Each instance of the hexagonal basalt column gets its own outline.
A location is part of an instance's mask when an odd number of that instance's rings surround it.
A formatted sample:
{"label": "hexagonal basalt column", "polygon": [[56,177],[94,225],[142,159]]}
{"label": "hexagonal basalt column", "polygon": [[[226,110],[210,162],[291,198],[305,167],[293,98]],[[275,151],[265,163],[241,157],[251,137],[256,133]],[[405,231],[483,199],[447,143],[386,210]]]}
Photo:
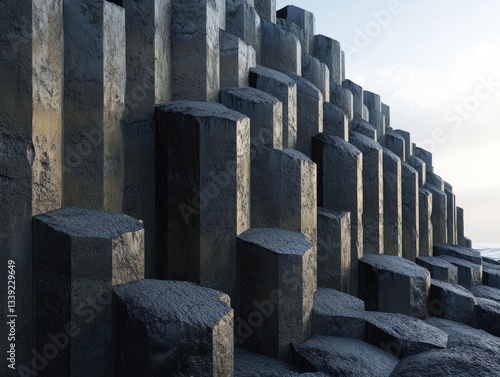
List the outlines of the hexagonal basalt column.
{"label": "hexagonal basalt column", "polygon": [[384,239],[384,254],[391,255],[402,256],[402,192],[401,169],[401,162],[400,158],[385,148],[383,150],[383,189],[384,195],[383,199]]}
{"label": "hexagonal basalt column", "polygon": [[276,0],[254,0],[255,8],[259,15],[262,20],[271,21],[271,22],[276,23]]}
{"label": "hexagonal basalt column", "polygon": [[116,304],[116,325],[115,332],[117,349],[117,375],[139,377],[147,375],[153,377],[168,376],[209,376],[224,377],[233,375],[234,369],[233,358],[234,352],[233,331],[234,313],[230,306],[230,298],[223,293],[187,282],[150,280],[142,280],[114,287],[114,300]]}
{"label": "hexagonal basalt column", "polygon": [[51,375],[78,376],[84,375],[105,377],[113,374],[112,362],[113,356],[111,295],[113,286],[144,278],[144,234],[142,222],[125,215],[70,207],[35,216],[33,223],[34,270],[36,349],[42,350],[55,337],[49,335],[62,331],[57,341],[61,343],[58,357],[48,363],[46,371]]}
{"label": "hexagonal basalt column", "polygon": [[403,162],[402,165],[402,215],[403,237],[403,257],[414,262],[419,255],[419,247],[420,243],[419,238],[419,227],[420,223],[419,218],[419,200],[418,173],[411,166]]}
{"label": "hexagonal basalt column", "polygon": [[353,96],[353,118],[358,118],[363,119],[363,88],[350,80],[345,80],[341,83],[343,87],[351,92]]}
{"label": "hexagonal basalt column", "polygon": [[325,102],[330,102],[330,76],[328,67],[310,54],[304,53],[302,55],[302,77],[309,81],[321,91],[323,98]]}
{"label": "hexagonal basalt column", "polygon": [[447,242],[453,245],[457,245],[457,215],[456,198],[451,185],[445,182],[445,189],[444,191],[446,195],[447,199]]}
{"label": "hexagonal basalt column", "polygon": [[465,246],[464,225],[464,209],[460,207],[457,207],[457,245],[460,246]]}
{"label": "hexagonal basalt column", "polygon": [[220,83],[222,88],[227,87],[245,87],[249,85],[249,69],[256,66],[256,54],[254,48],[248,45],[241,39],[223,30],[220,30]]}
{"label": "hexagonal basalt column", "polygon": [[374,141],[377,141],[378,137],[377,134],[378,136],[377,130],[368,122],[362,119],[356,118],[351,121],[349,126],[350,130],[361,134],[369,138]]}
{"label": "hexagonal basalt column", "polygon": [[431,256],[433,248],[433,236],[432,213],[432,196],[431,192],[421,187],[419,189],[419,255],[424,256]]}
{"label": "hexagonal basalt column", "polygon": [[315,38],[315,17],[313,13],[292,5],[289,5],[279,10],[278,10],[276,14],[278,18],[282,18],[295,24],[301,28],[305,33],[307,41],[306,50],[305,48],[304,52],[312,52],[314,44]]}
{"label": "hexagonal basalt column", "polygon": [[432,194],[432,216],[431,216],[433,228],[433,240],[434,244],[440,244],[447,243],[447,197],[445,193],[441,189],[430,183],[426,183],[424,187]]}
{"label": "hexagonal basalt column", "polygon": [[268,21],[262,21],[261,60],[260,64],[269,68],[284,72],[291,72],[301,75],[301,58],[302,54],[300,42],[294,35],[272,22]]}
{"label": "hexagonal basalt column", "polygon": [[394,130],[394,131],[402,137],[405,141],[405,157],[407,161],[413,154],[413,144],[411,140],[411,133],[407,131],[398,129]]}
{"label": "hexagonal basalt column", "polygon": [[254,7],[254,2],[246,0],[226,0],[226,31],[241,39],[247,46],[252,46],[256,54],[257,62],[260,61],[261,37],[261,20],[257,12]]}
{"label": "hexagonal basalt column", "polygon": [[390,120],[390,106],[386,105],[388,104],[381,103],[381,111],[384,116],[385,122],[385,128],[387,129],[391,129]]}
{"label": "hexagonal basalt column", "polygon": [[183,101],[178,101],[157,107],[156,144],[157,177],[156,181],[158,277],[178,280],[188,280],[233,295],[236,290],[236,237],[249,228],[250,214],[250,122],[247,117],[220,104]]}
{"label": "hexagonal basalt column", "polygon": [[236,341],[251,351],[285,360],[290,359],[290,347],[292,343],[304,341],[310,334],[310,324],[314,293],[316,289],[316,269],[314,248],[302,234],[279,229],[261,229],[250,229],[238,237],[238,266],[240,307],[240,311],[236,325]]}
{"label": "hexagonal basalt column", "polygon": [[353,96],[351,91],[338,84],[334,82],[330,82],[330,102],[337,107],[343,111],[349,122],[353,119]]}
{"label": "hexagonal basalt column", "polygon": [[382,144],[388,149],[397,155],[403,162],[406,161],[405,145],[405,141],[403,137],[394,131],[388,130],[385,134]]}
{"label": "hexagonal basalt column", "polygon": [[344,70],[342,62],[342,55],[341,46],[339,42],[323,35],[315,35],[314,40],[313,55],[322,62],[326,64],[330,72],[330,81],[337,85],[341,85],[343,80],[343,72]]}
{"label": "hexagonal basalt column", "polygon": [[432,153],[422,148],[415,146],[413,150],[414,155],[419,158],[423,161],[425,162],[426,166],[428,172],[433,173],[433,158]]}
{"label": "hexagonal basalt column", "polygon": [[323,132],[326,134],[339,137],[348,142],[349,124],[347,118],[343,111],[334,105],[328,102],[324,102],[323,107]]}

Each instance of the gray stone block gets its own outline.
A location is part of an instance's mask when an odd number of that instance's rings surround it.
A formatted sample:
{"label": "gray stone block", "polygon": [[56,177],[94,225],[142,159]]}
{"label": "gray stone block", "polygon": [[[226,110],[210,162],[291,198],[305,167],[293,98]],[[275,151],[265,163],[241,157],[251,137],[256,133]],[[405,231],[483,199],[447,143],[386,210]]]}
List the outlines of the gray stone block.
{"label": "gray stone block", "polygon": [[346,116],[343,111],[333,104],[328,102],[323,102],[323,132],[326,134],[339,137],[347,141],[348,141],[349,124]]}
{"label": "gray stone block", "polygon": [[481,254],[477,251],[469,248],[450,245],[442,244],[435,244],[433,250],[434,256],[438,256],[445,255],[454,257],[466,260],[471,262],[475,264],[482,265],[482,258]]}
{"label": "gray stone block", "polygon": [[226,3],[220,0],[214,1],[202,0],[187,2],[180,0],[172,0],[172,24],[171,29],[172,57],[172,99],[177,100],[208,101],[213,102],[218,100],[220,84],[220,50],[219,35],[221,11],[221,4],[224,3],[224,12]]}
{"label": "gray stone block", "polygon": [[261,20],[254,6],[254,2],[246,0],[226,0],[226,31],[240,38],[246,44],[254,48],[257,62],[260,62],[261,44]]}
{"label": "gray stone block", "polygon": [[318,255],[317,276],[318,286],[332,288],[345,292],[350,292],[351,254],[351,217],[350,212],[336,212],[322,208],[318,208],[317,227],[318,239],[317,244]]}
{"label": "gray stone block", "polygon": [[416,261],[419,265],[428,269],[431,274],[432,279],[443,281],[449,283],[454,283],[454,284],[458,282],[458,267],[443,259],[431,256],[419,256]]}
{"label": "gray stone block", "polygon": [[378,94],[368,91],[365,90],[363,93],[363,102],[366,107],[370,110],[374,110],[378,112],[382,111],[380,94],[379,96]]}
{"label": "gray stone block", "polygon": [[363,247],[364,253],[379,254],[384,254],[383,213],[383,196],[384,192],[383,185],[383,154],[382,147],[376,142],[356,132],[350,132],[349,136],[350,142],[363,153],[363,241]]}
{"label": "gray stone block", "polygon": [[378,135],[377,131],[371,124],[364,120],[363,119],[355,118],[350,122],[350,126],[349,127],[350,131],[353,131],[363,135],[369,138],[374,141],[378,141]]}
{"label": "gray stone block", "polygon": [[[19,315],[16,319],[16,366],[24,359],[31,359],[32,339],[32,263],[31,222],[32,216],[61,207],[63,190],[62,172],[65,167],[62,142],[63,128],[62,120],[64,59],[63,38],[63,3],[57,0],[41,1],[26,1],[4,0],[0,17],[0,90],[2,94],[0,105],[0,212],[4,214],[0,219],[0,262],[4,269],[0,275],[1,292],[0,297],[0,317],[6,320],[8,307],[8,277],[7,268],[9,259],[15,262],[18,275],[16,281],[16,309]],[[4,357],[11,346],[8,337],[10,328],[4,323],[0,328],[0,351]],[[4,358],[2,365],[3,373],[8,373],[7,362]],[[79,158],[79,152],[75,152],[75,159]],[[10,370],[13,374],[18,372]]]}
{"label": "gray stone block", "polygon": [[276,14],[277,18],[284,19],[297,25],[300,29],[304,30],[305,35],[307,43],[305,46],[303,44],[303,51],[305,52],[312,53],[315,39],[315,18],[314,14],[310,12],[300,8],[293,5],[289,5],[277,11]]}
{"label": "gray stone block", "polygon": [[344,68],[342,62],[341,46],[339,42],[323,35],[314,35],[313,51],[313,55],[321,61],[326,64],[330,72],[330,81],[338,85],[342,85],[344,72]]}
{"label": "gray stone block", "polygon": [[255,8],[259,15],[262,20],[269,21],[276,23],[276,0],[254,0],[254,2]]}
{"label": "gray stone block", "polygon": [[427,172],[426,177],[426,182],[436,187],[440,190],[444,192],[445,190],[445,181],[438,175],[432,172]]}
{"label": "gray stone block", "polygon": [[184,101],[177,101],[157,107],[156,144],[157,177],[156,182],[156,197],[158,277],[191,281],[227,293],[233,297],[236,290],[236,236],[249,228],[250,216],[250,122],[247,117],[218,104]]}
{"label": "gray stone block", "polygon": [[483,262],[483,281],[482,279],[483,284],[491,287],[500,289],[500,268],[493,268],[486,266],[486,262]]}
{"label": "gray stone block", "polygon": [[297,131],[297,85],[294,80],[282,73],[260,66],[254,68],[250,68],[250,72],[249,81],[251,86],[272,95],[282,102],[283,116],[282,115],[283,125],[283,148],[289,148],[293,149],[296,147]]}
{"label": "gray stone block", "polygon": [[407,131],[399,129],[393,130],[402,137],[404,138],[405,142],[405,155],[407,161],[413,154],[413,144],[411,140],[411,133]]}
{"label": "gray stone block", "polygon": [[334,82],[330,82],[330,102],[337,107],[343,111],[347,118],[349,122],[353,119],[353,96],[351,92],[347,89],[340,85]]}
{"label": "gray stone block", "polygon": [[401,169],[401,159],[385,148],[383,150],[383,191],[384,195],[383,200],[384,247],[384,254],[391,255],[402,256],[402,192]]}
{"label": "gray stone block", "polygon": [[428,172],[433,173],[433,166],[432,153],[422,148],[415,146],[413,149],[414,155],[422,160],[426,163],[426,167]]}
{"label": "gray stone block", "polygon": [[385,127],[386,129],[390,129],[391,128],[390,119],[390,106],[387,105],[383,103],[381,103],[381,111],[385,118]]}
{"label": "gray stone block", "polygon": [[331,376],[348,376],[353,377],[372,376],[389,377],[392,371],[398,363],[398,359],[382,350],[358,339],[353,339],[340,337],[316,336],[303,343],[294,346],[297,356],[297,365],[312,366],[319,371],[326,373]]}
{"label": "gray stone block", "polygon": [[307,53],[302,53],[302,77],[309,81],[321,91],[323,98],[325,102],[330,102],[330,75],[328,67],[323,63],[313,56]]}
{"label": "gray stone block", "polygon": [[235,349],[234,356],[234,377],[283,377],[302,376],[299,369],[287,363],[279,361],[275,359],[254,353],[241,349]]}
{"label": "gray stone block", "polygon": [[366,105],[363,104],[362,117],[363,120],[367,122],[371,121],[370,120],[369,114],[370,114],[369,110]]}
{"label": "gray stone block", "polygon": [[351,92],[353,96],[353,118],[363,118],[363,88],[350,80],[345,80],[341,83],[343,87]]}
{"label": "gray stone block", "polygon": [[446,195],[447,199],[447,241],[449,244],[456,245],[458,244],[457,233],[457,215],[456,198],[452,188],[449,184],[445,182],[445,189],[444,191]]}
{"label": "gray stone block", "polygon": [[365,317],[364,302],[356,297],[328,288],[319,288],[314,295],[312,334],[317,335],[324,335],[351,338],[365,339]]}
{"label": "gray stone block", "polygon": [[312,138],[323,131],[323,96],[319,90],[307,80],[294,73],[289,72],[285,73],[296,82],[297,86],[297,141],[295,149],[305,154],[306,156],[311,157],[312,149],[311,151]]}
{"label": "gray stone block", "polygon": [[126,74],[125,113],[122,120],[124,151],[124,169],[123,212],[133,217],[144,220],[145,236],[145,277],[154,277],[156,270],[155,262],[156,258],[154,245],[155,239],[155,156],[154,152],[155,118],[155,104],[168,102],[171,97],[171,41],[170,36],[171,14],[171,0],[123,0],[123,6],[127,15],[125,19],[126,35]]}
{"label": "gray stone block", "polygon": [[338,137],[321,134],[313,138],[313,161],[317,164],[318,184],[318,206],[335,211],[346,211],[351,213],[351,294],[357,295],[357,274],[358,270],[357,261],[363,254],[363,226],[362,222],[363,210],[363,194],[362,163],[363,155],[357,148]]}
{"label": "gray stone block", "polygon": [[420,244],[419,235],[419,227],[420,223],[419,216],[419,202],[418,173],[411,166],[406,163],[402,162],[402,216],[403,246],[403,257],[414,262],[419,255],[419,248]]}
{"label": "gray stone block", "polygon": [[[57,337],[59,343],[67,345],[58,347],[58,357],[50,361],[44,372],[50,375],[79,376],[89,375],[106,377],[113,374],[112,360],[114,351],[112,335],[112,286],[144,278],[144,232],[142,222],[126,215],[72,207],[68,207],[37,216],[33,218],[34,290],[34,303],[35,349],[45,352],[47,344]],[[50,336],[59,330],[64,332]]]}
{"label": "gray stone block", "polygon": [[277,25],[295,36],[300,43],[302,54],[310,52],[309,44],[309,40],[305,30],[300,27],[296,24],[290,21],[281,18],[277,18],[276,23]]}
{"label": "gray stone block", "polygon": [[290,344],[303,341],[310,336],[310,323],[313,305],[313,296],[316,289],[316,259],[314,247],[301,233],[278,229],[250,229],[238,237],[238,265],[240,308],[238,321],[244,321],[247,327],[243,328],[241,323],[236,323],[236,336],[247,350],[283,360],[290,360]]}
{"label": "gray stone block", "polygon": [[388,312],[405,314],[420,318],[425,318],[427,311],[427,299],[431,283],[431,279],[429,271],[408,260],[399,257],[386,255],[365,255],[359,262],[359,296],[365,303],[366,310]]}
{"label": "gray stone block", "polygon": [[419,255],[424,256],[432,256],[433,252],[433,236],[432,213],[432,194],[427,190],[420,186],[419,191]]}
{"label": "gray stone block", "polygon": [[460,246],[465,246],[464,225],[464,209],[460,207],[457,207],[457,245]]}
{"label": "gray stone block", "polygon": [[459,285],[445,282],[433,279],[431,283],[431,287],[429,299],[429,314],[432,316],[446,319],[466,324],[471,326],[475,324],[475,307],[477,303],[475,297],[466,289]]}
{"label": "gray stone block", "polygon": [[[120,212],[122,211],[124,172],[123,166],[124,150],[121,121],[124,114],[124,106],[126,79],[125,11],[122,7],[104,0],[94,1],[85,0],[64,4],[64,104],[65,110],[63,115],[64,129],[65,166],[63,173],[64,191],[63,206],[78,206]],[[87,136],[82,141],[82,134]]]}
{"label": "gray stone block", "polygon": [[445,193],[437,187],[427,182],[424,186],[425,189],[429,191],[432,195],[432,214],[431,216],[433,228],[433,240],[434,244],[447,244],[447,198]]}
{"label": "gray stone block", "polygon": [[385,122],[384,115],[380,112],[375,111],[373,110],[369,110],[369,122],[377,132],[377,141],[381,143],[383,142],[385,133]]}
{"label": "gray stone block", "polygon": [[472,240],[466,237],[464,239],[464,246],[470,248],[472,248]]}
{"label": "gray stone block", "polygon": [[221,29],[220,32],[220,84],[221,88],[232,87],[245,87],[249,86],[249,69],[256,66],[256,54],[254,48],[236,36]]}
{"label": "gray stone block", "polygon": [[418,172],[419,176],[419,186],[422,187],[426,184],[426,165],[424,161],[419,158],[414,156],[415,155],[409,155],[411,156],[407,156],[407,160],[406,162],[411,166]]}
{"label": "gray stone block", "polygon": [[115,333],[118,349],[117,374],[124,376],[137,377],[145,375],[155,377],[168,375],[177,376],[217,376],[222,377],[233,375],[234,368],[233,359],[234,350],[233,335],[234,314],[229,303],[229,297],[223,293],[187,282],[150,280],[142,280],[114,287],[114,296],[116,315],[116,324]]}
{"label": "gray stone block", "polygon": [[434,327],[423,321],[403,314],[370,312],[365,312],[366,330],[366,341],[385,350],[394,356],[401,359],[416,354],[434,349],[442,349],[446,348],[448,336],[445,332]]}
{"label": "gray stone block", "polygon": [[477,285],[481,284],[482,280],[482,266],[478,264],[475,264],[466,260],[444,255],[438,257],[442,258],[458,267],[458,283],[464,287],[468,288]]}
{"label": "gray stone block", "polygon": [[382,144],[388,149],[397,155],[403,162],[406,161],[406,150],[405,141],[403,137],[394,131],[386,130],[386,132]]}
{"label": "gray stone block", "polygon": [[269,68],[284,72],[292,72],[301,75],[301,58],[302,54],[300,42],[293,33],[287,31],[281,27],[270,21],[263,20],[261,26],[261,57],[260,64]]}
{"label": "gray stone block", "polygon": [[489,299],[490,300],[495,301],[500,304],[500,289],[484,285],[477,285],[475,286],[469,288],[469,289],[476,297],[481,298]]}
{"label": "gray stone block", "polygon": [[477,298],[477,302],[478,304],[476,308],[477,324],[478,327],[497,337],[500,337],[500,304],[496,301],[491,300],[483,298]]}

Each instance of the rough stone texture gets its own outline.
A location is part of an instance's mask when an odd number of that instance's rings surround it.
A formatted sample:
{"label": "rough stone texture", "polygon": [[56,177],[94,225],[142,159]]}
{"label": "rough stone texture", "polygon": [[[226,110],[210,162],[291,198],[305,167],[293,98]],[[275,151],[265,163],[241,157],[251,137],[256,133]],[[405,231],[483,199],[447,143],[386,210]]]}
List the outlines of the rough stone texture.
{"label": "rough stone texture", "polygon": [[300,8],[293,5],[289,5],[281,9],[276,12],[277,17],[291,22],[295,24],[305,32],[307,43],[303,48],[303,52],[312,52],[314,44],[315,38],[315,18],[314,14],[310,12]]}
{"label": "rough stone texture", "polygon": [[172,99],[177,100],[208,101],[213,102],[218,100],[220,84],[220,48],[219,37],[220,19],[223,3],[225,13],[225,2],[221,1],[200,0],[187,2],[180,0],[172,0],[171,32],[172,54]]}
{"label": "rough stone texture", "polygon": [[473,347],[458,347],[442,350],[433,350],[409,357],[400,361],[394,370],[390,377],[424,377],[447,376],[461,377],[480,376],[499,376],[498,371],[500,367],[500,363],[498,359],[497,353],[490,350]]}
{"label": "rough stone texture", "polygon": [[370,312],[366,312],[365,316],[366,326],[366,341],[385,350],[394,356],[399,358],[403,358],[433,349],[442,349],[446,348],[448,337],[446,333],[432,326],[421,320],[401,314]]}
{"label": "rough stone texture", "polygon": [[363,113],[362,119],[367,122],[371,121],[370,120],[369,115],[370,114],[368,109],[364,104],[363,106],[362,115]]}
{"label": "rough stone texture", "polygon": [[236,237],[249,228],[250,214],[249,192],[250,186],[250,123],[248,118],[219,104],[184,101],[178,101],[157,107],[156,142],[156,197],[158,277],[179,280],[187,280],[228,293],[232,298],[236,290]]}
{"label": "rough stone texture", "polygon": [[461,259],[445,255],[440,255],[439,258],[442,258],[458,267],[458,283],[464,287],[468,288],[477,285],[481,284],[482,280],[482,266],[478,264],[475,264],[466,260]]}
{"label": "rough stone texture", "polygon": [[272,22],[263,20],[261,26],[262,37],[261,42],[261,59],[260,64],[269,68],[284,72],[292,72],[301,75],[301,58],[302,54],[300,42],[293,33],[289,32]]}
{"label": "rough stone texture", "polygon": [[398,359],[382,350],[358,339],[352,339],[340,337],[316,336],[303,343],[293,346],[297,354],[297,361],[298,365],[312,365],[320,371],[326,373],[331,376],[364,377],[369,376],[376,377],[388,377],[397,364]]}
{"label": "rough stone texture", "polygon": [[436,187],[440,190],[444,192],[445,190],[445,181],[438,175],[433,172],[427,172],[426,177],[426,181],[430,184]]}
{"label": "rough stone texture", "polygon": [[111,293],[114,285],[130,282],[144,277],[144,232],[142,222],[126,215],[72,207],[68,207],[34,217],[33,226],[34,325],[36,330],[34,344],[36,349],[42,351],[50,338],[48,334],[68,329],[68,324],[72,322],[70,333],[79,335],[70,338],[66,347],[60,349],[58,357],[51,361],[44,372],[54,376],[100,376],[105,377],[113,374],[113,366],[110,362],[113,358],[112,319]]}
{"label": "rough stone texture", "polygon": [[337,107],[343,111],[346,116],[349,122],[354,118],[353,111],[353,96],[350,90],[346,89],[341,85],[337,84],[334,82],[330,82],[330,102]]}
{"label": "rough stone texture", "polygon": [[[0,210],[0,262],[4,269],[0,275],[0,315],[3,323],[0,327],[0,354],[5,357],[10,344],[7,340],[9,327],[5,323],[7,306],[7,262],[12,259],[16,264],[16,308],[19,315],[16,319],[16,364],[32,357],[32,269],[31,216],[62,207],[62,170],[61,161],[63,152],[61,143],[62,131],[63,41],[63,0],[35,1],[4,0],[0,16],[0,89],[2,96],[0,103]],[[2,373],[8,373],[7,362],[4,358],[2,365]]]}
{"label": "rough stone texture", "polygon": [[323,131],[323,96],[319,90],[307,80],[294,73],[288,72],[286,74],[296,82],[297,86],[297,141],[295,149],[305,154],[306,156],[311,157],[312,149],[312,138]]}
{"label": "rough stone texture", "polygon": [[363,246],[364,254],[384,254],[384,249],[383,196],[384,192],[383,183],[383,151],[381,146],[376,142],[361,134],[354,132],[350,132],[349,136],[350,142],[363,153],[363,233]]}
{"label": "rough stone texture", "polygon": [[407,131],[399,129],[393,130],[402,137],[404,138],[405,142],[405,156],[407,160],[413,155],[413,144],[411,140],[411,133]]}
{"label": "rough stone texture", "polygon": [[433,157],[431,152],[425,150],[425,149],[418,147],[414,147],[414,151],[413,151],[415,156],[425,162],[426,166],[428,172],[433,173]]}
{"label": "rough stone texture", "polygon": [[318,286],[332,288],[345,292],[350,292],[351,256],[351,217],[350,212],[336,212],[322,208],[318,208],[317,227],[318,238],[317,245],[318,256],[317,275]]}
{"label": "rough stone texture", "polygon": [[386,129],[390,129],[391,128],[390,119],[390,106],[386,105],[388,104],[381,103],[381,111],[384,116],[385,120],[385,127]]}
{"label": "rough stone texture", "polygon": [[500,289],[483,285],[477,285],[470,288],[469,289],[475,296],[479,298],[483,298],[498,302],[500,305]]}
{"label": "rough stone texture", "polygon": [[445,189],[444,191],[446,195],[447,199],[447,242],[453,245],[457,245],[457,217],[456,198],[452,188],[449,184],[445,182]]}
{"label": "rough stone texture", "polygon": [[123,212],[144,221],[145,235],[145,277],[154,277],[156,268],[154,243],[155,239],[155,157],[154,153],[155,133],[155,103],[166,103],[171,97],[171,47],[170,42],[171,0],[123,0],[126,15],[126,73],[125,114],[122,122],[124,149],[124,175]]}
{"label": "rough stone texture", "polygon": [[317,164],[318,190],[318,206],[335,211],[346,211],[351,213],[351,294],[357,295],[358,273],[357,261],[363,254],[363,226],[362,222],[363,210],[363,194],[362,163],[363,155],[356,147],[337,137],[321,134],[313,138],[313,161]]}
{"label": "rough stone texture", "polygon": [[422,187],[426,184],[426,165],[424,161],[419,158],[414,156],[415,155],[409,155],[411,156],[407,156],[407,163],[411,166],[418,172],[419,176],[419,186]]}
{"label": "rough stone texture", "polygon": [[298,369],[287,363],[281,362],[273,358],[271,358],[241,349],[235,349],[234,356],[234,377],[281,377],[298,376],[302,375]]}
{"label": "rough stone texture", "polygon": [[475,264],[482,264],[482,258],[481,254],[477,251],[469,248],[450,245],[442,244],[435,244],[433,250],[434,256],[438,256],[445,255],[454,257],[469,261]]}
{"label": "rough stone texture", "polygon": [[248,45],[241,39],[223,30],[220,30],[220,84],[221,88],[230,87],[245,87],[249,85],[249,69],[256,66],[256,54],[254,49],[252,46]]}
{"label": "rough stone texture", "polygon": [[500,289],[500,268],[493,268],[489,267],[487,263],[483,261],[483,284],[491,287]]}
{"label": "rough stone texture", "polygon": [[292,149],[296,147],[297,133],[297,84],[289,77],[281,73],[258,65],[256,68],[251,68],[249,80],[251,86],[272,95],[282,102],[282,106],[283,114],[282,118],[283,122],[283,148],[290,148]]}
{"label": "rough stone texture", "polygon": [[276,0],[254,0],[255,8],[259,15],[262,20],[271,21],[271,22],[276,23]]}
{"label": "rough stone texture", "polygon": [[433,226],[433,240],[434,244],[443,244],[447,243],[447,198],[445,193],[437,187],[429,183],[425,184],[424,188],[429,191],[432,195],[432,213],[431,218]]}
{"label": "rough stone texture", "polygon": [[429,271],[408,260],[399,257],[386,255],[365,255],[359,262],[359,297],[364,301],[367,310],[388,312],[405,314],[420,318],[425,318],[427,311],[427,297],[430,289],[431,279]]}
{"label": "rough stone texture", "polygon": [[464,209],[460,207],[457,207],[457,245],[460,246],[465,246],[464,225]]}
{"label": "rough stone texture", "polygon": [[464,246],[470,248],[472,248],[472,240],[466,237],[464,239]]}
{"label": "rough stone texture", "polygon": [[475,325],[475,314],[476,298],[468,290],[459,285],[444,282],[433,279],[431,283],[431,287],[429,299],[429,315],[471,325]]}
{"label": "rough stone texture", "polygon": [[261,20],[254,6],[254,2],[246,0],[226,0],[226,31],[240,38],[246,44],[253,47],[255,51],[257,62],[260,61],[261,31]]}
{"label": "rough stone texture", "polygon": [[349,123],[347,118],[345,114],[341,109],[329,102],[324,102],[323,107],[323,132],[326,134],[339,137],[348,142]]}
{"label": "rough stone texture", "polygon": [[443,259],[431,256],[419,256],[416,261],[419,265],[428,269],[431,274],[431,278],[438,280],[450,283],[458,283],[458,267]]}
{"label": "rough stone texture", "polygon": [[319,288],[314,295],[312,333],[316,335],[324,335],[351,338],[365,339],[365,313],[364,309],[365,305],[363,301],[353,296],[328,288]]}
{"label": "rough stone texture", "polygon": [[369,91],[364,90],[363,95],[363,102],[366,107],[370,110],[374,110],[380,112],[381,112],[382,109],[381,104],[381,100],[380,95],[377,94]]}
{"label": "rough stone texture", "polygon": [[310,44],[306,31],[293,22],[281,18],[277,18],[276,23],[277,25],[295,36],[300,43],[302,52],[307,54],[310,50],[309,44]]}
{"label": "rough stone texture", "polygon": [[350,127],[349,127],[351,131],[357,132],[371,139],[372,140],[376,141],[378,140],[377,131],[371,124],[364,120],[363,119],[355,118],[350,123]]}
{"label": "rough stone texture", "polygon": [[345,80],[341,83],[343,87],[351,92],[353,96],[353,118],[358,118],[363,119],[363,88],[350,80]]}
{"label": "rough stone texture", "polygon": [[420,244],[419,235],[419,227],[420,223],[419,214],[419,200],[418,173],[411,166],[404,162],[402,162],[402,229],[403,257],[414,262],[419,255],[419,248]]}
{"label": "rough stone texture", "polygon": [[313,303],[313,296],[316,289],[316,259],[314,247],[301,233],[278,229],[250,229],[238,237],[238,265],[240,310],[235,330],[238,343],[242,342],[246,349],[283,360],[290,360],[290,343],[301,342],[310,336],[310,325]]}
{"label": "rough stone texture", "polygon": [[330,82],[334,83],[337,85],[342,85],[343,80],[344,68],[342,62],[341,46],[339,42],[323,35],[315,35],[314,38],[313,55],[322,62],[326,64],[330,72]]}
{"label": "rough stone texture", "polygon": [[114,297],[116,305],[116,324],[115,335],[118,348],[117,371],[118,375],[134,377],[145,376],[157,377],[169,375],[182,377],[195,376],[215,376],[224,377],[232,375],[234,370],[233,357],[234,352],[233,333],[234,314],[229,304],[229,297],[223,293],[207,288],[203,288],[191,283],[175,281],[143,280],[116,286]]}
{"label": "rough stone texture", "polygon": [[328,67],[323,63],[313,56],[307,53],[302,53],[302,77],[309,81],[321,91],[323,98],[325,102],[330,102],[330,75]]}
{"label": "rough stone texture", "polygon": [[478,305],[476,308],[476,315],[478,323],[477,324],[480,329],[484,330],[493,335],[500,338],[500,303],[498,302],[483,298],[477,298]]}
{"label": "rough stone texture", "polygon": [[384,115],[380,112],[378,112],[373,110],[369,110],[369,122],[377,132],[377,140],[378,142],[382,143],[385,135],[385,120]]}
{"label": "rough stone texture", "polygon": [[433,252],[433,236],[432,213],[432,194],[427,190],[421,187],[419,189],[419,255],[424,256],[432,256]]}
{"label": "rough stone texture", "polygon": [[397,155],[402,161],[406,161],[406,150],[405,141],[403,137],[394,131],[387,130],[384,137],[382,144],[388,149]]}
{"label": "rough stone texture", "polygon": [[97,1],[83,0],[78,2],[70,2],[64,5],[64,112],[63,116],[64,128],[64,144],[65,156],[63,174],[64,189],[63,206],[76,206],[122,212],[124,173],[124,148],[121,122],[124,112],[126,77],[126,67],[125,16],[123,8],[107,1],[101,0]]}
{"label": "rough stone texture", "polygon": [[391,255],[402,256],[402,192],[401,169],[401,159],[385,148],[383,150],[383,193],[384,191],[383,204],[384,244],[384,254]]}

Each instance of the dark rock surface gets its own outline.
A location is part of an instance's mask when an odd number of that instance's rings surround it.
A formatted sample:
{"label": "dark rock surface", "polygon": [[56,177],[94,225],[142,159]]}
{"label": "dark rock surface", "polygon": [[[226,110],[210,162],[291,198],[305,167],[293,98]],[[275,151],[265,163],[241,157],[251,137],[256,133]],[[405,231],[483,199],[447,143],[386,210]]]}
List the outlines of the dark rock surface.
{"label": "dark rock surface", "polygon": [[460,285],[448,283],[432,279],[429,301],[429,314],[436,317],[443,318],[462,323],[472,325],[475,323],[475,307],[477,303],[475,297],[466,289]]}
{"label": "dark rock surface", "polygon": [[495,301],[500,304],[500,289],[495,288],[483,285],[479,285],[472,287],[469,289],[476,297],[481,298],[488,299],[494,301]]}
{"label": "dark rock surface", "polygon": [[459,284],[467,288],[471,287],[475,285],[481,284],[482,280],[482,268],[481,264],[476,264],[467,260],[445,255],[438,256],[454,265],[458,267],[458,284]]}
{"label": "dark rock surface", "polygon": [[478,305],[476,314],[478,327],[482,329],[495,336],[500,337],[500,303],[488,299],[482,298],[477,298]]}
{"label": "dark rock surface", "polygon": [[456,246],[442,244],[440,245],[434,245],[433,250],[434,256],[440,256],[445,255],[466,260],[471,262],[475,264],[481,264],[482,258],[479,252],[473,249],[468,248],[464,247]]}

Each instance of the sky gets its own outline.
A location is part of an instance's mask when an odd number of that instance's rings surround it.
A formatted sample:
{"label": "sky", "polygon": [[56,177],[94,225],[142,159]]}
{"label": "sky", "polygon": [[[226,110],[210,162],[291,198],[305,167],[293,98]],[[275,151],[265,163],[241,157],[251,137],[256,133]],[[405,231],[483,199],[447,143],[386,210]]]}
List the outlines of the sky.
{"label": "sky", "polygon": [[435,172],[452,185],[457,198],[457,205],[465,210],[465,234],[476,244],[493,243],[500,244],[500,21],[500,0],[383,0],[277,0],[277,10],[291,4],[314,13],[316,21],[316,34],[322,34],[339,41],[346,54],[346,77],[357,83],[367,90],[380,94],[383,102],[391,106],[391,127],[411,131],[413,142],[432,152]]}

